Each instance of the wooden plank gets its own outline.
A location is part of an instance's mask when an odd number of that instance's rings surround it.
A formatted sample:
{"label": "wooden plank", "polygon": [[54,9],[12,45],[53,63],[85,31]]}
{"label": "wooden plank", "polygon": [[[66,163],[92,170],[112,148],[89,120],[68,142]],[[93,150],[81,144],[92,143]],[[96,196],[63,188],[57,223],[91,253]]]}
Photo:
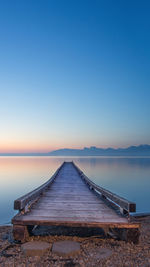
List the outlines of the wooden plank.
{"label": "wooden plank", "polygon": [[[78,192],[74,193],[66,192],[65,193],[63,192],[58,194],[55,192],[46,192],[48,193],[44,193],[44,197],[51,197],[49,198],[54,197],[54,198],[57,197],[62,198],[66,197],[71,199],[73,197],[77,197],[77,196],[81,197],[85,198],[84,197],[88,198],[89,197],[89,193]],[[91,199],[91,196],[90,197]]]}
{"label": "wooden plank", "polygon": [[[64,201],[58,200],[53,200],[51,201],[45,201],[39,202],[37,203],[42,203],[46,205],[49,204],[56,203],[60,204],[58,203],[65,203],[63,204],[68,203],[68,200],[62,200]],[[86,201],[83,200],[81,201],[69,201],[70,204],[74,203],[78,204],[81,203],[85,205],[86,205],[87,201],[85,200]],[[91,204],[97,204],[97,201],[90,201]]]}
{"label": "wooden plank", "polygon": [[63,220],[67,222],[68,221],[72,221],[72,223],[77,221],[80,222],[97,222],[110,223],[110,224],[115,222],[116,223],[128,223],[128,220],[126,218],[122,217],[111,218],[111,219],[103,217],[98,218],[94,216],[84,216],[80,217],[73,215],[75,216],[69,216],[71,217],[65,216],[59,216],[43,215],[42,217],[42,215],[26,214],[15,220],[16,222],[17,220],[20,224],[21,221],[31,221],[36,220],[37,223],[44,220],[48,221],[63,221]]}
{"label": "wooden plank", "polygon": [[71,196],[64,195],[63,197],[59,196],[60,195],[54,197],[50,195],[49,196],[45,196],[44,195],[43,200],[45,199],[46,201],[46,199],[50,201],[54,199],[57,200],[63,200],[61,201],[65,200],[78,201],[83,200],[88,202],[89,201],[93,201],[91,200],[95,201],[93,200],[97,201],[97,197],[94,195],[87,197],[89,196],[83,196],[81,195],[77,196],[79,195],[74,195],[70,197]]}
{"label": "wooden plank", "polygon": [[79,205],[72,203],[73,204],[68,204],[68,202],[66,203],[60,203],[56,202],[58,203],[53,203],[51,204],[47,203],[46,205],[41,203],[40,205],[39,203],[31,208],[33,209],[31,210],[36,209],[63,209],[61,210],[68,208],[81,210],[86,208],[88,210],[102,209],[106,209],[107,211],[107,208],[103,207],[103,204],[96,204],[84,205],[86,204]]}
{"label": "wooden plank", "polygon": [[86,205],[83,203],[85,205],[81,205],[79,204],[78,206],[78,203],[72,203],[68,204],[68,202],[62,204],[60,201],[60,203],[56,202],[58,203],[46,203],[46,205],[41,203],[36,204],[38,205],[33,205],[31,209],[29,210],[36,209],[63,209],[61,210],[69,208],[72,209],[76,209],[76,210],[80,209],[93,210],[91,209],[105,210],[106,212],[108,211],[112,212],[111,211],[116,213],[117,212],[112,209],[111,209],[103,204],[104,203],[99,204],[95,204],[95,203],[91,205]]}
{"label": "wooden plank", "polygon": [[49,216],[66,217],[72,217],[76,216],[81,217],[81,218],[86,216],[99,218],[101,219],[102,217],[113,218],[119,218],[120,216],[115,213],[111,211],[105,212],[107,211],[99,210],[75,210],[69,209],[63,210],[57,209],[49,209],[51,210],[45,209],[41,209],[35,210],[37,209],[32,209],[30,213],[28,215],[46,216],[51,215]]}
{"label": "wooden plank", "polygon": [[17,219],[16,215],[12,221],[13,224],[28,225],[57,225],[72,226],[76,226],[83,227],[81,226],[90,227],[103,227],[108,226],[112,228],[116,227],[117,228],[139,228],[140,226],[140,224],[136,223],[129,223],[126,218],[118,218],[120,219],[110,221],[102,219],[102,217],[100,221],[97,220],[97,218],[89,218],[85,217],[81,218],[80,219],[76,217],[69,219],[62,217],[61,218],[48,216],[46,217],[42,217],[41,215],[40,219],[38,216],[29,216],[25,215],[27,216],[18,216],[18,218]]}
{"label": "wooden plank", "polygon": [[60,193],[65,192],[63,193],[68,192],[77,192],[75,193],[80,192],[84,192],[89,193],[89,191],[90,191],[88,187],[83,189],[79,187],[75,187],[72,185],[73,186],[69,188],[69,187],[64,188],[66,189],[62,188],[55,187],[57,188],[55,188],[51,186],[49,189],[45,190],[45,192],[55,192]]}
{"label": "wooden plank", "polygon": [[[89,214],[96,214],[98,216],[104,216],[108,214],[111,215],[115,214],[113,212],[104,208],[100,209],[99,208],[89,209],[82,207],[78,209],[75,207],[68,207],[68,206],[63,208],[59,207],[46,207],[32,208],[30,215],[31,214],[33,213],[31,212],[35,212],[39,214],[39,215],[43,213],[43,214],[45,213],[49,214],[56,213],[56,215],[61,216],[61,215],[63,212],[68,214],[68,216],[73,213],[74,214],[81,213],[79,214],[84,215],[86,212],[87,216]],[[117,216],[119,216],[118,214]]]}
{"label": "wooden plank", "polygon": [[[68,199],[62,199],[64,200],[60,199],[56,199],[51,201],[50,200],[46,200],[42,201],[43,205],[45,202],[45,204],[52,203],[69,203],[67,202],[74,203],[81,203],[81,202],[85,204],[86,206],[87,200],[81,199],[83,200],[76,200],[78,199],[74,200],[71,200],[71,201]],[[92,204],[97,204],[97,203],[96,199],[94,202],[94,200],[89,202]]]}

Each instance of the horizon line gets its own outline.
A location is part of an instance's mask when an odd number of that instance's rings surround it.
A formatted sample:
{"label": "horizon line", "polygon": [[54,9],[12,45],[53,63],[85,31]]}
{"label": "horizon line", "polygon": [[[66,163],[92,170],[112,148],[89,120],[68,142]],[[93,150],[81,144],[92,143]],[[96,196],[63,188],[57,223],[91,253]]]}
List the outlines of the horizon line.
{"label": "horizon line", "polygon": [[146,146],[150,146],[150,144],[140,144],[136,145],[129,145],[125,147],[110,147],[112,146],[106,147],[100,147],[92,145],[92,146],[87,147],[87,146],[80,148],[71,148],[66,147],[55,149],[48,151],[21,151],[15,152],[17,151],[13,152],[15,151],[1,152],[0,150],[0,156],[1,154],[3,155],[14,154],[12,155],[22,154],[26,155],[27,154],[47,154],[55,151],[62,150],[84,150],[85,148],[89,149],[93,148],[106,150],[108,149],[112,149],[116,150],[121,149],[126,149],[132,147]]}

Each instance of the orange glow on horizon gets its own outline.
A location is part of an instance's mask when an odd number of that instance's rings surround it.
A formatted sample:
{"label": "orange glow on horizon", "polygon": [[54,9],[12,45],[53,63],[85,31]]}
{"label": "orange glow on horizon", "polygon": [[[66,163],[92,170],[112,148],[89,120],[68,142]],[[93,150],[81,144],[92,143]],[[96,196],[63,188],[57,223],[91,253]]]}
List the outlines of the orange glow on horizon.
{"label": "orange glow on horizon", "polygon": [[3,143],[0,143],[0,153],[46,153],[50,152],[54,150],[66,148],[71,148],[82,149],[82,147],[79,147],[75,145],[65,146],[67,145],[57,144],[55,146],[54,141],[52,145],[44,143],[40,144],[39,143],[37,144],[30,142],[26,143],[20,142],[12,142],[14,143],[7,142],[7,144]]}
{"label": "orange glow on horizon", "polygon": [[103,148],[105,149],[111,147],[116,149],[120,147],[125,147],[123,148],[130,146],[130,144],[121,146],[121,144],[113,145],[111,143],[107,142],[107,146],[102,143],[94,142],[97,144],[93,144],[95,143],[90,141],[84,143],[78,140],[77,139],[75,144],[74,140],[68,140],[68,143],[67,141],[54,139],[50,140],[37,140],[31,139],[13,140],[9,140],[8,137],[6,141],[6,139],[1,140],[0,145],[0,153],[47,153],[52,151],[55,150],[67,148],[74,149],[83,149],[84,147],[88,147],[95,146],[98,148]]}
{"label": "orange glow on horizon", "polygon": [[[0,145],[0,153],[46,153],[50,152],[54,150],[63,149],[84,149],[84,147],[90,147],[94,145],[90,145],[80,147],[75,145],[69,146],[64,146],[60,145],[55,146],[45,145],[46,146],[41,145],[27,146],[19,145],[21,146],[10,145],[5,146]],[[109,146],[99,145],[95,145],[97,148],[101,148],[105,149],[109,147],[116,149],[119,147],[117,146]],[[129,147],[127,146],[119,146],[122,147]]]}

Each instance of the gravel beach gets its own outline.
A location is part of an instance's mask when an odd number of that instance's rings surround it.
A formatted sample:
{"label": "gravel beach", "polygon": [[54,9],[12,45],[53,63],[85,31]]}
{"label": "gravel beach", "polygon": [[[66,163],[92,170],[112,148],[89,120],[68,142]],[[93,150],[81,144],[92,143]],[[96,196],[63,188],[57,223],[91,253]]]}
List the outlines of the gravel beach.
{"label": "gravel beach", "polygon": [[[103,237],[99,235],[85,237],[64,235],[54,235],[49,236],[45,234],[42,236],[30,236],[29,241],[35,240],[46,241],[50,243],[50,250],[46,252],[45,256],[25,256],[21,249],[21,244],[15,243],[12,237],[12,226],[0,226],[0,267],[42,267],[53,266],[70,267],[74,266],[78,267],[81,266],[85,267],[116,266],[130,266],[143,267],[150,266],[150,216],[136,219],[136,221],[141,223],[141,230],[140,241],[138,245],[131,243],[126,243],[126,242]],[[71,240],[79,242],[81,247],[80,252],[73,256],[59,256],[54,253],[52,253],[51,248],[53,243],[62,240]]]}

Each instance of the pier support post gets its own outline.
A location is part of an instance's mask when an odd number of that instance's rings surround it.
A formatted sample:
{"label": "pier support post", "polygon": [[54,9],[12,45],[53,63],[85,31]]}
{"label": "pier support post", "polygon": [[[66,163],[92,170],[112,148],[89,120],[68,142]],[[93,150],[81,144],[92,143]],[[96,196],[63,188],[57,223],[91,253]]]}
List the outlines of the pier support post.
{"label": "pier support post", "polygon": [[113,235],[119,239],[120,240],[126,241],[127,242],[131,242],[129,243],[133,242],[134,244],[138,244],[139,242],[140,232],[139,228],[111,228],[109,232],[108,231],[108,235],[112,236],[113,238]]}
{"label": "pier support post", "polygon": [[19,241],[22,243],[26,241],[27,240],[29,236],[29,232],[30,232],[28,228],[28,226],[19,225],[15,224],[14,226],[13,224],[13,234],[14,240]]}

